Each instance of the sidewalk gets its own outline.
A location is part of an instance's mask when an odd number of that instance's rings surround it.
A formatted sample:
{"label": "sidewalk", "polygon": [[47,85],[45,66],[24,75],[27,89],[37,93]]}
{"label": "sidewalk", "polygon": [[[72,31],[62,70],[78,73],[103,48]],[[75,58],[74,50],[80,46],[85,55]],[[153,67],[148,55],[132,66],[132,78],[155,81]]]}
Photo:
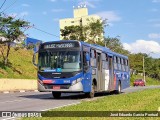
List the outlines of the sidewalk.
{"label": "sidewalk", "polygon": [[37,80],[20,79],[0,79],[0,93],[4,93],[17,92],[34,91],[37,91]]}

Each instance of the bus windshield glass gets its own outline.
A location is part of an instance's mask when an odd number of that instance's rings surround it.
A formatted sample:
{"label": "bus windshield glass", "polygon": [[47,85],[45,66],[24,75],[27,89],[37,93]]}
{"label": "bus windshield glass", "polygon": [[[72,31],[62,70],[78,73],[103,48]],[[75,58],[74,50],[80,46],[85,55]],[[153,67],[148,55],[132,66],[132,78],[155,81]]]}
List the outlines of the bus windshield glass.
{"label": "bus windshield glass", "polygon": [[59,72],[71,72],[80,71],[81,69],[81,65],[80,52],[78,51],[47,51],[45,52],[40,52],[39,55],[39,70],[42,71],[53,71],[58,72],[55,70],[59,69],[58,73]]}

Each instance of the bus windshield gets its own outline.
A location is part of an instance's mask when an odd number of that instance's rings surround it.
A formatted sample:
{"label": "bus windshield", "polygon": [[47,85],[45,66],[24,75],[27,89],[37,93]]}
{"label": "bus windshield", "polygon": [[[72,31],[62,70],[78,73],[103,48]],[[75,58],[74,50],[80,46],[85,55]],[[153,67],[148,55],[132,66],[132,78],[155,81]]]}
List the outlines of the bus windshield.
{"label": "bus windshield", "polygon": [[45,52],[40,52],[39,55],[39,70],[42,71],[46,71],[44,70],[51,71],[49,70],[53,71],[57,69],[57,68],[61,70],[58,72],[71,72],[80,71],[81,69],[81,65],[80,52],[78,51],[47,51]]}

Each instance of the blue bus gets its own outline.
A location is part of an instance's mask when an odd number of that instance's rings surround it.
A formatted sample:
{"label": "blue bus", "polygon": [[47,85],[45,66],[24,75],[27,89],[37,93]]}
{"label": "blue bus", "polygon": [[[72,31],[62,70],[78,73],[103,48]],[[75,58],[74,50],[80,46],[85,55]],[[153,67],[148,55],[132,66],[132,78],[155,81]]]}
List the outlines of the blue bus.
{"label": "blue bus", "polygon": [[[43,92],[52,92],[53,98],[59,98],[61,95],[61,93],[85,93],[88,97],[93,98],[96,92],[109,92],[113,91],[117,93],[121,93],[121,90],[130,86],[130,81],[129,66],[128,57],[114,52],[107,48],[94,44],[89,44],[81,41],[71,40],[59,40],[61,41],[46,42],[41,44],[38,51],[33,55],[33,63],[38,67],[38,91]],[[38,62],[39,63],[35,64],[36,58],[36,53],[38,53]]]}

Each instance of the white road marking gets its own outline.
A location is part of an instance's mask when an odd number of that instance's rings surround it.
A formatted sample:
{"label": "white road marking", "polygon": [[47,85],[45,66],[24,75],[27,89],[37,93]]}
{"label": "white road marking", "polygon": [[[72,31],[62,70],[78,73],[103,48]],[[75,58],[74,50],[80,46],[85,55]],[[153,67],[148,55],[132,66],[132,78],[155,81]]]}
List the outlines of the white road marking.
{"label": "white road marking", "polygon": [[16,118],[15,117],[12,117],[8,118],[0,119],[1,120],[16,120]]}
{"label": "white road marking", "polygon": [[20,100],[16,100],[8,101],[0,102],[0,104],[3,103],[7,103],[16,102],[28,100],[29,99],[24,99]]}
{"label": "white road marking", "polygon": [[73,103],[69,104],[56,107],[45,109],[40,111],[47,111],[51,109],[55,109],[64,107],[74,105],[80,104],[82,102],[75,102],[77,103]]}

